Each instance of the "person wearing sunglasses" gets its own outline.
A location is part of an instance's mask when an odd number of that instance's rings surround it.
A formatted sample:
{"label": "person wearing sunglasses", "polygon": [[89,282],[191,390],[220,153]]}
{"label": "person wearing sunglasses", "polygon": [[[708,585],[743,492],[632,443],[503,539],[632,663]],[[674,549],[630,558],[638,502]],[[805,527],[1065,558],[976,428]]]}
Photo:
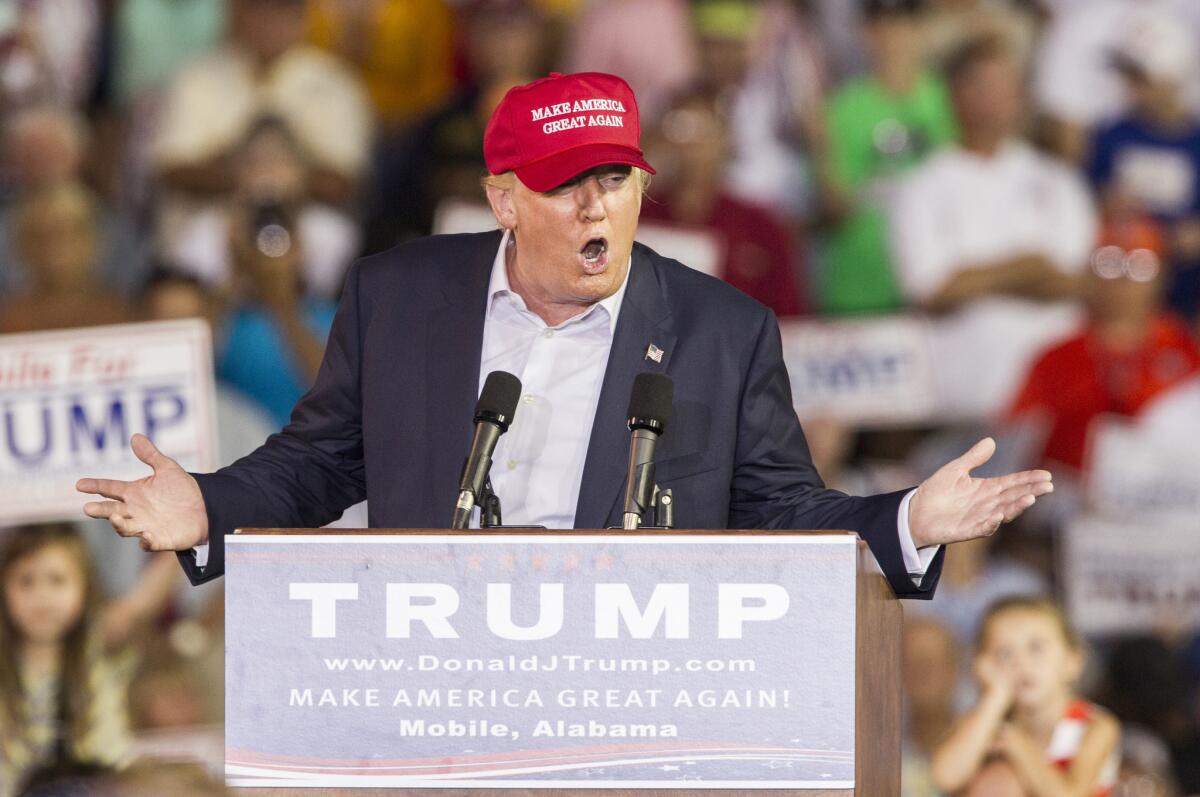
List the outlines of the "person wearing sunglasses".
{"label": "person wearing sunglasses", "polygon": [[1046,351],[1036,360],[1008,414],[1014,420],[1038,413],[1049,426],[1042,459],[1081,473],[1085,465],[1088,430],[1094,418],[1102,414],[1135,416],[1155,397],[1200,371],[1200,350],[1183,321],[1166,308],[1164,298],[1163,237],[1160,228],[1146,217],[1108,223],[1084,273],[1081,291],[1089,315],[1081,331]]}

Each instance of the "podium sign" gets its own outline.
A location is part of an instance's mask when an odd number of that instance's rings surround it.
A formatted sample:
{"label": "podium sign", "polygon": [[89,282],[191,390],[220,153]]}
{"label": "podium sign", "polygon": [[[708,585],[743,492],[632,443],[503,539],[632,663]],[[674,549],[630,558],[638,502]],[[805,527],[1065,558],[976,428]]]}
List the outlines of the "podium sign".
{"label": "podium sign", "polygon": [[234,786],[481,788],[853,789],[855,776],[856,537],[849,535],[474,534],[236,535],[226,541],[226,773]]}

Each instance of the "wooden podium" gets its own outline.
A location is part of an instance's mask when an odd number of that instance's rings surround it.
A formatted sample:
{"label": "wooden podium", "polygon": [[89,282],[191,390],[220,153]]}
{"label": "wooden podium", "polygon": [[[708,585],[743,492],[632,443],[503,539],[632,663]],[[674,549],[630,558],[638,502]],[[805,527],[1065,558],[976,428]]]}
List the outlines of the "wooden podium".
{"label": "wooden podium", "polygon": [[[462,532],[438,530],[351,530],[245,529],[227,541],[226,590],[231,596],[246,582],[263,581],[249,569],[264,558],[263,550],[307,551],[291,545],[335,540],[356,543],[382,537],[419,542],[453,538],[467,543],[491,541],[499,535],[528,544],[562,542],[566,537],[597,540],[652,536],[665,543],[736,541],[804,545],[822,541],[836,544],[840,556],[853,543],[856,550],[847,552],[854,568],[853,653],[853,787],[826,788],[822,786],[747,788],[725,785],[716,788],[671,786],[667,788],[591,788],[581,784],[568,787],[494,787],[422,786],[352,787],[255,785],[249,788],[230,775],[236,793],[248,797],[314,797],[318,795],[389,795],[399,793],[442,795],[602,795],[727,795],[736,794],[773,795],[792,794],[798,797],[891,797],[900,793],[901,718],[901,607],[865,543],[849,532],[747,531],[576,531],[568,532],[522,529]],[[233,657],[227,658],[227,746],[232,744],[230,714],[244,710],[229,688],[246,668],[240,663],[238,673],[232,672]],[[237,648],[235,614],[249,605],[246,599],[227,603],[228,648]],[[345,634],[354,620],[351,612],[339,610],[338,623]],[[355,572],[386,566],[386,557],[370,558]],[[309,562],[329,559],[319,550],[296,557]],[[237,542],[288,543],[254,549]],[[227,769],[239,754],[227,748]],[[356,608],[362,604],[343,602],[339,607]],[[349,572],[349,564],[336,572]],[[313,627],[316,635],[315,601]]]}

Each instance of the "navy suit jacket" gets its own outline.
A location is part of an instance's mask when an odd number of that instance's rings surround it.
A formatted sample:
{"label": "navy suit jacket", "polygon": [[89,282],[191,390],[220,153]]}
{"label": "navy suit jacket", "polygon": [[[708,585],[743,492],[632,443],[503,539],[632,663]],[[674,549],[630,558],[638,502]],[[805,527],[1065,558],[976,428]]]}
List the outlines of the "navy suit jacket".
{"label": "navy suit jacket", "polygon": [[[190,552],[179,555],[193,584],[223,573],[223,537],[238,527],[319,527],[337,519],[345,508],[366,498],[371,527],[445,528],[457,498],[458,478],[473,432],[488,284],[501,232],[423,238],[357,262],[350,270],[316,382],[294,409],[289,425],[250,455],[213,474],[197,475],[208,513],[210,549],[207,567],[198,569]],[[636,374],[645,370],[666,373],[674,380],[674,415],[656,449],[658,484],[674,489],[677,527],[703,529],[848,529],[864,537],[898,596],[930,597],[940,573],[942,554],[934,559],[919,588],[908,577],[898,539],[897,516],[903,493],[856,498],[825,488],[815,469],[794,409],[776,319],[770,310],[727,285],[635,243],[628,287],[621,307],[589,443],[576,515],[578,529],[620,525],[629,436],[624,415]],[[651,343],[664,352],[659,363],[645,357]]]}

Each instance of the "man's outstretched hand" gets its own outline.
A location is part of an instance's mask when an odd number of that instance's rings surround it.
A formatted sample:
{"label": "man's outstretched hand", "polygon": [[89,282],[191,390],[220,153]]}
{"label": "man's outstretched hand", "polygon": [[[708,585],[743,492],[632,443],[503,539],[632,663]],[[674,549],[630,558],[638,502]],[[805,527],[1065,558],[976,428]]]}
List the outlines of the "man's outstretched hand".
{"label": "man's outstretched hand", "polygon": [[975,478],[970,475],[971,470],[986,463],[995,452],[996,445],[993,439],[985,438],[960,457],[948,463],[919,485],[909,505],[909,524],[913,540],[917,547],[961,541],[987,536],[995,532],[1002,523],[1013,520],[1034,503],[1036,498],[1053,490],[1051,473],[1044,470],[1026,471],[993,478]]}
{"label": "man's outstretched hand", "polygon": [[160,452],[146,436],[138,434],[131,439],[131,447],[137,458],[152,468],[152,474],[136,481],[84,478],[77,481],[76,488],[80,492],[99,495],[109,500],[88,502],[83,511],[92,518],[106,518],[121,537],[138,537],[141,548],[148,551],[185,550],[208,541],[208,520],[202,495],[196,480],[175,461]]}

